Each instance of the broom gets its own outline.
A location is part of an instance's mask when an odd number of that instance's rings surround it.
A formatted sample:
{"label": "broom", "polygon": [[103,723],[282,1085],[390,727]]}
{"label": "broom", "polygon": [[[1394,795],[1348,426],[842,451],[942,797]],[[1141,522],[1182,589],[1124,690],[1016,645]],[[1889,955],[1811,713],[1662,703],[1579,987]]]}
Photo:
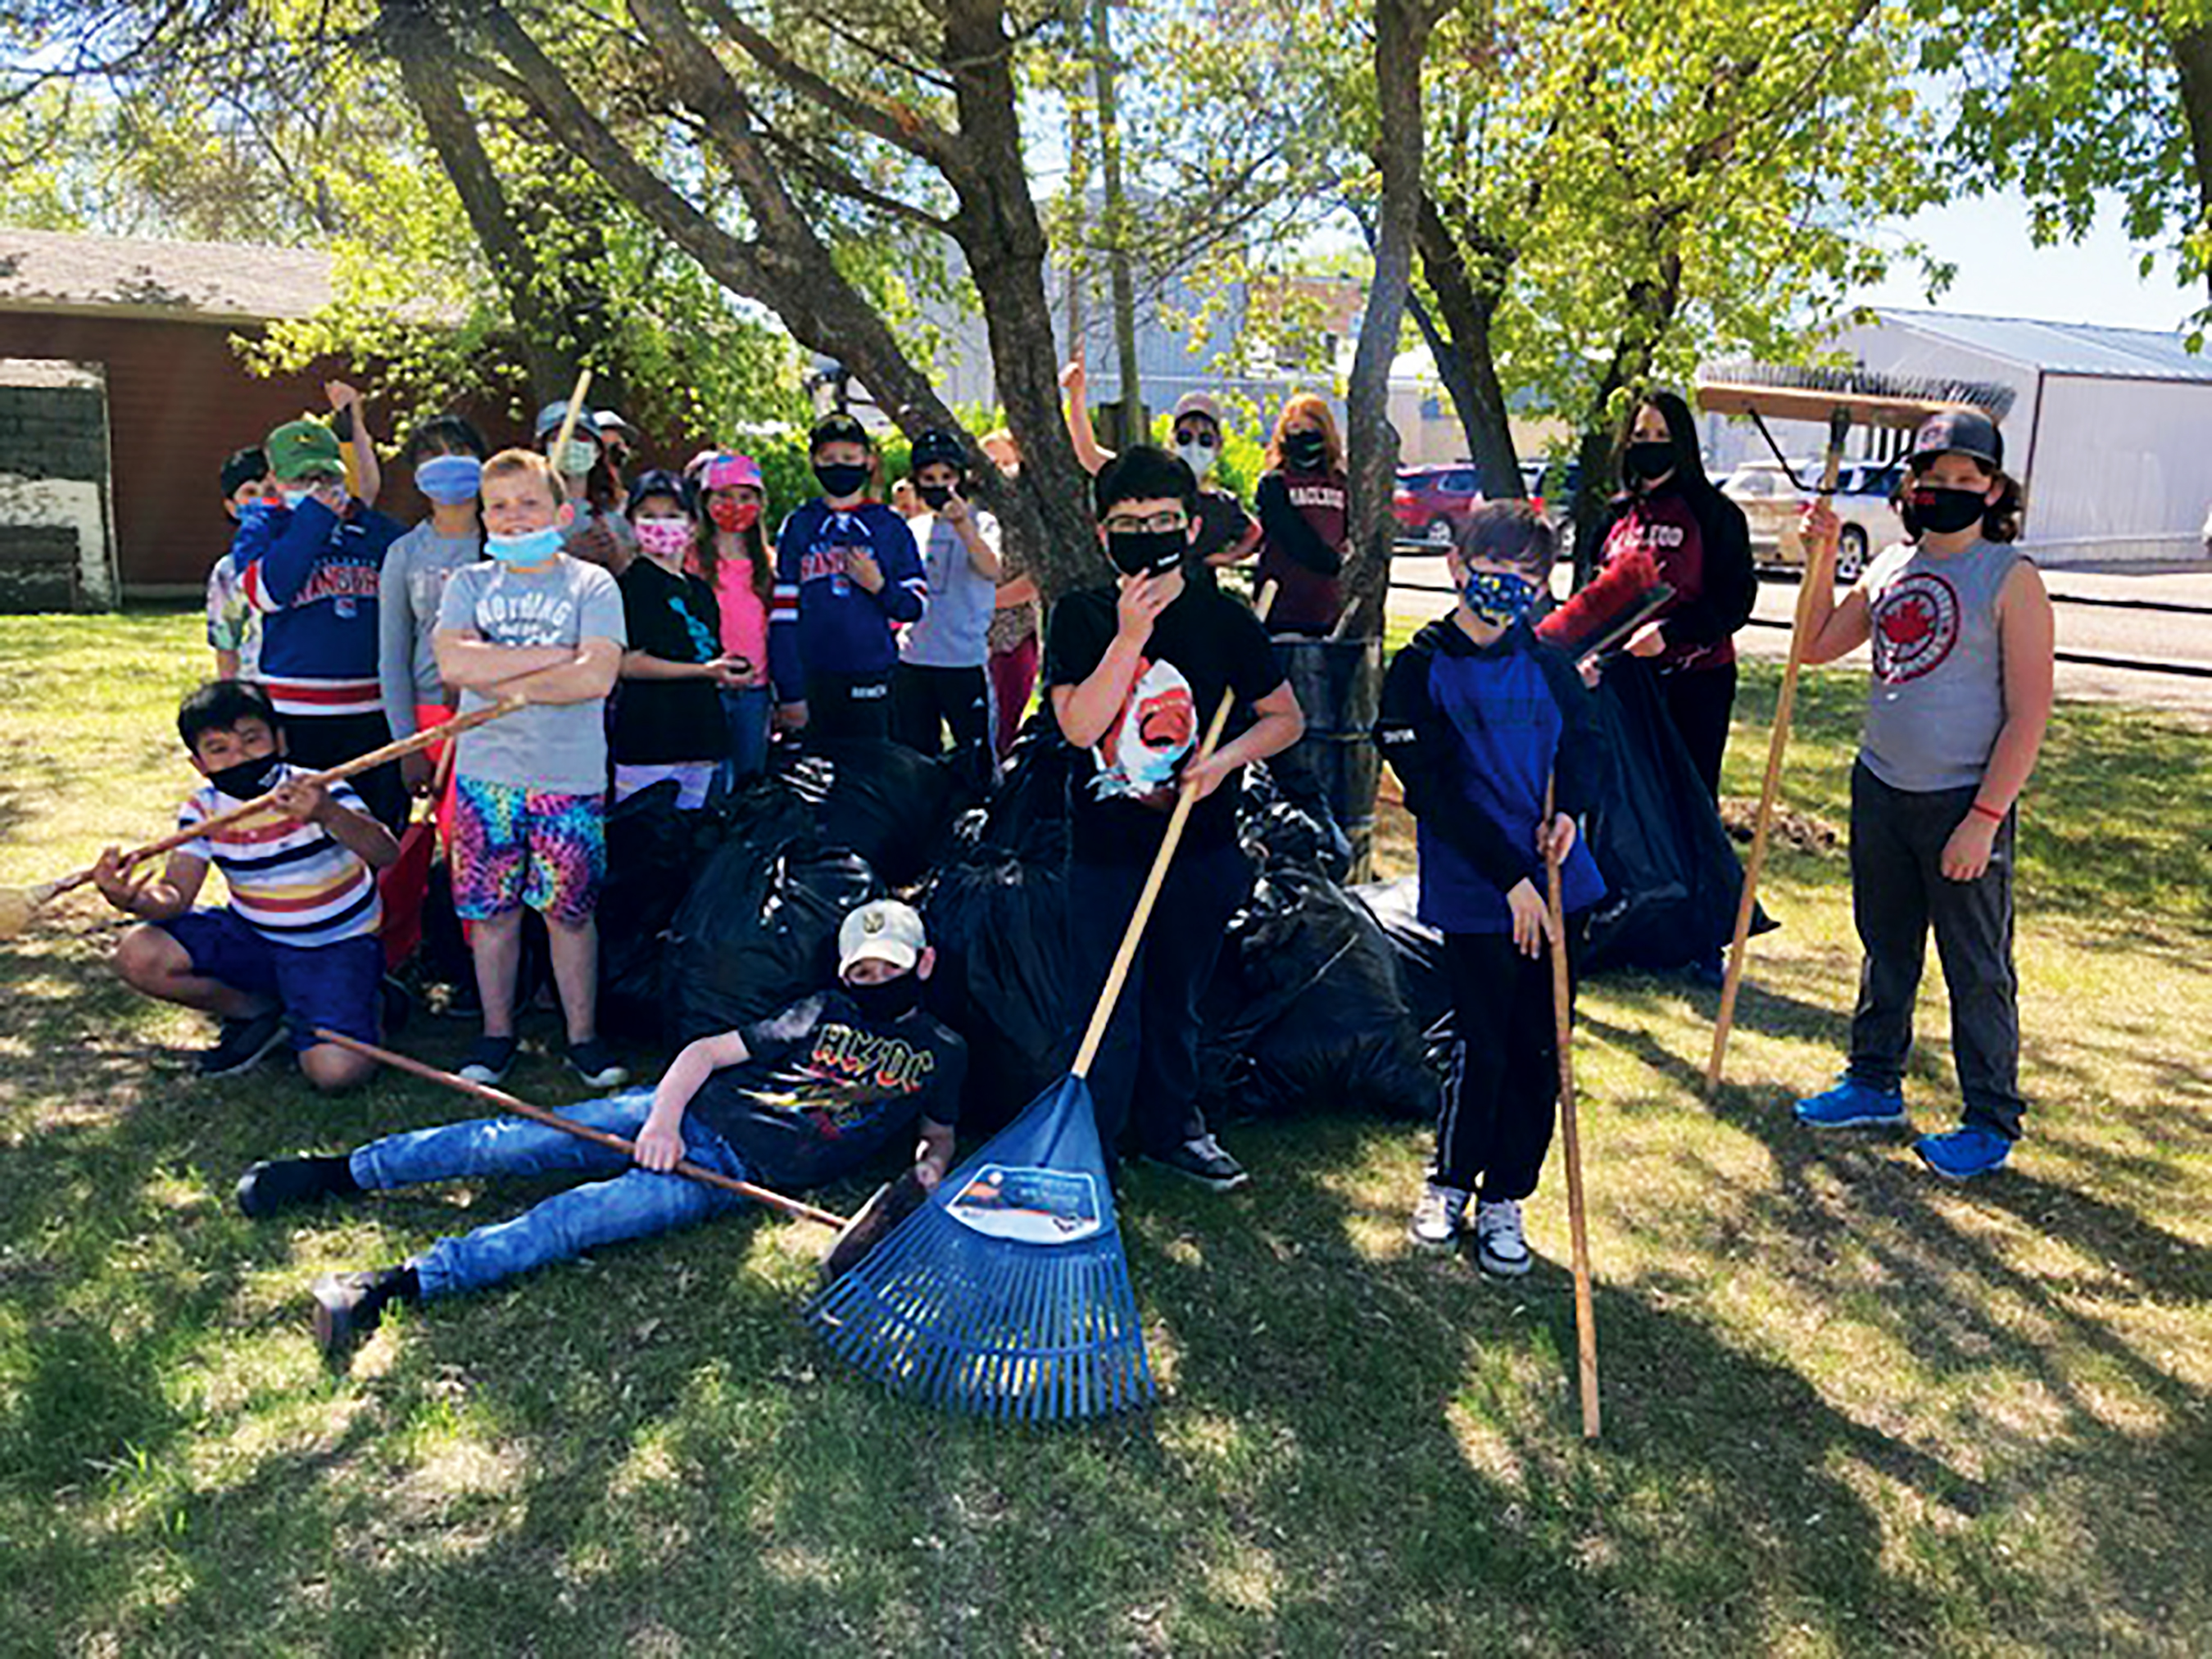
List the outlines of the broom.
{"label": "broom", "polygon": [[1544,815],[1553,994],[1559,1088],[1562,1151],[1567,1182],[1578,1358],[1578,1374],[1583,1437],[1594,1441],[1601,1431],[1592,1274],[1589,1252],[1571,1041],[1571,988],[1565,926],[1561,860],[1549,837],[1555,816],[1554,779],[1547,779]]}
{"label": "broom", "polygon": [[[325,1028],[316,1029],[316,1037],[361,1054],[384,1066],[431,1081],[493,1106],[631,1157],[635,1156],[635,1142],[575,1121],[495,1087],[473,1082],[408,1056]],[[716,1187],[805,1221],[842,1230],[849,1225],[845,1217],[699,1164],[687,1158],[679,1160],[672,1172],[701,1183]]]}
{"label": "broom", "polygon": [[[1695,392],[1706,412],[1749,416],[1781,458],[1764,417],[1825,420],[1829,433],[1818,495],[1823,501],[1832,497],[1842,463],[1844,441],[1853,423],[1909,430],[1932,415],[1964,405],[1979,408],[1996,421],[2009,408],[2013,394],[2006,386],[1948,379],[1903,377],[1859,368],[1810,368],[1757,364],[1711,365],[1698,375]],[[1729,949],[1705,1083],[1709,1093],[1719,1086],[1740,990],[1759,879],[1763,869],[1802,659],[1814,580],[1824,574],[1808,567],[1802,581],[1771,733],[1767,762]]]}
{"label": "broom", "polygon": [[[1048,1089],[951,1175],[874,1249],[812,1298],[805,1314],[835,1352],[889,1386],[932,1404],[1007,1420],[1083,1419],[1148,1405],[1156,1398],[1087,1080],[1196,796],[1188,784],[1181,791],[1068,1075]],[[1233,691],[1225,691],[1194,759],[1200,763],[1215,751],[1234,702]],[[1272,581],[1261,590],[1255,610],[1264,619],[1275,592]]]}
{"label": "broom", "polygon": [[[326,786],[410,755],[525,707],[530,699],[518,690],[469,714],[381,746],[356,758],[294,781]],[[26,889],[0,889],[0,940],[17,936],[52,899],[93,881],[96,868],[88,866],[65,876]],[[276,792],[271,791],[122,854],[118,867],[125,870],[270,809]]]}

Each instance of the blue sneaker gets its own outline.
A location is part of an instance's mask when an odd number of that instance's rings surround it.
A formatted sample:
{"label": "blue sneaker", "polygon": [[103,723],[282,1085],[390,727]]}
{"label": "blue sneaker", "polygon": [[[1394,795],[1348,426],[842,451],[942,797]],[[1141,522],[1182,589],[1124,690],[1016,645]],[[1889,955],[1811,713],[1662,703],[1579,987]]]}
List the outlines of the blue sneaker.
{"label": "blue sneaker", "polygon": [[1820,1127],[1894,1127],[1905,1125],[1908,1121],[1901,1090],[1881,1091],[1856,1080],[1847,1073],[1829,1091],[1796,1102],[1793,1111],[1800,1122]]}
{"label": "blue sneaker", "polygon": [[1972,1124],[1948,1132],[1923,1136],[1914,1142],[1913,1150],[1934,1173],[1949,1181],[1965,1182],[2003,1168],[2008,1159],[2013,1142],[2002,1133]]}

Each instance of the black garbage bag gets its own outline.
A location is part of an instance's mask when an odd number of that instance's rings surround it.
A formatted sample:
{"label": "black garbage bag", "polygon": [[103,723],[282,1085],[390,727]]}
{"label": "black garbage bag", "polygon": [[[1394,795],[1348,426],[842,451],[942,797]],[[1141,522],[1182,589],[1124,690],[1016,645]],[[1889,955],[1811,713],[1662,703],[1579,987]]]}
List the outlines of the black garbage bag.
{"label": "black garbage bag", "polygon": [[1321,875],[1341,884],[1350,873],[1354,856],[1352,842],[1320,800],[1302,806],[1269,788],[1249,788],[1238,814],[1239,842],[1256,869],[1297,868]]}
{"label": "black garbage bag", "polygon": [[949,847],[954,819],[969,802],[950,759],[932,759],[901,744],[872,738],[811,741],[791,763],[775,775],[778,784],[811,807],[822,842],[856,852],[890,885],[904,887],[922,878]]}
{"label": "black garbage bag", "polygon": [[981,844],[1009,853],[1026,861],[1056,865],[1066,862],[1069,848],[1070,792],[1079,753],[1061,738],[1054,726],[1042,721],[1031,723],[1015,741],[975,836]]}
{"label": "black garbage bag", "polygon": [[848,848],[824,845],[811,830],[794,834],[788,820],[767,814],[757,822],[734,824],[696,876],[670,929],[666,960],[674,1041],[686,1042],[769,1016],[835,981],[836,931],[850,908],[884,894],[883,886],[866,861]]}
{"label": "black garbage bag", "polygon": [[[1608,890],[1589,915],[1586,950],[1579,966],[1585,975],[1623,968],[1665,972],[1711,959],[1731,939],[1743,872],[1732,842],[1663,706],[1654,674],[1637,659],[1622,657],[1609,663],[1595,699],[1602,732],[1602,781],[1583,829]],[[1762,915],[1753,918],[1756,931],[1774,926]]]}
{"label": "black garbage bag", "polygon": [[1025,859],[1003,848],[985,846],[939,872],[922,903],[925,924],[939,959],[927,993],[931,1010],[966,1039],[969,1051],[960,1127],[963,1144],[1000,1128],[1061,1074],[1067,1035],[1088,1010],[1068,976],[1068,883],[1064,860]]}
{"label": "black garbage bag", "polygon": [[606,814],[607,873],[599,906],[599,1023],[604,1034],[629,1041],[657,1043],[666,1039],[666,936],[702,856],[702,830],[708,845],[721,820],[702,826],[676,806],[679,788],[676,780],[664,780],[614,805]]}
{"label": "black garbage bag", "polygon": [[1290,1116],[1321,1109],[1346,1110],[1400,1120],[1425,1120],[1434,1114],[1436,1080],[1425,1060],[1420,1030],[1400,990],[1393,945],[1372,915],[1345,889],[1311,872],[1282,868],[1263,873],[1246,905],[1231,922],[1221,965],[1202,1003],[1201,1094],[1210,1115],[1227,1119]]}

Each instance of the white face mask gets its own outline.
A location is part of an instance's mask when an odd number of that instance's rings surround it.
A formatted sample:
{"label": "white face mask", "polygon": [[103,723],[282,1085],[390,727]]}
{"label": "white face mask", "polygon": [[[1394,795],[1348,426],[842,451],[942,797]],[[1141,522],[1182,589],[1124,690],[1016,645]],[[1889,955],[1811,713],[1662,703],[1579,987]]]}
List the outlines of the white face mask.
{"label": "white face mask", "polygon": [[1201,482],[1208,477],[1218,457],[1218,449],[1214,446],[1200,443],[1178,445],[1176,452]]}

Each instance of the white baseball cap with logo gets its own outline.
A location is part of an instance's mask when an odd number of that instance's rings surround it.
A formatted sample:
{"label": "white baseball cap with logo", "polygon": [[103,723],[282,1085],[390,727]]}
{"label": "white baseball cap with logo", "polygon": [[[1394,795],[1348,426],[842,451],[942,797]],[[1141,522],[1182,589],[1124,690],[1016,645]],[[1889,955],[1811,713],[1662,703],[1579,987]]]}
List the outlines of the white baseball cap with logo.
{"label": "white baseball cap with logo", "polygon": [[896,900],[878,900],[859,906],[844,918],[838,934],[839,970],[842,978],[859,962],[868,959],[880,960],[903,972],[914,969],[927,943],[922,918],[912,907]]}

